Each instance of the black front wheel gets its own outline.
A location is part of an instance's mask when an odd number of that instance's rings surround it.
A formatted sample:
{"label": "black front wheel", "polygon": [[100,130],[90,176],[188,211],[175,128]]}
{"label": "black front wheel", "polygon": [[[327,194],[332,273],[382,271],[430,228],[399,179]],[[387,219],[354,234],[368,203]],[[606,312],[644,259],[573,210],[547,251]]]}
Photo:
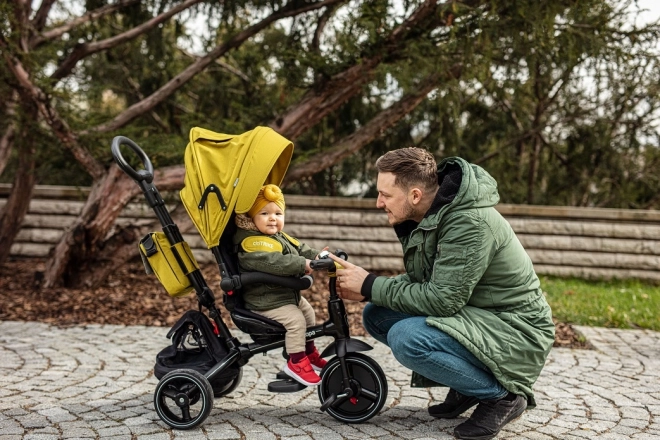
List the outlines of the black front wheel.
{"label": "black front wheel", "polygon": [[339,358],[335,357],[329,361],[321,373],[321,382],[318,388],[319,399],[327,412],[337,420],[347,423],[360,423],[370,419],[380,411],[384,405],[387,397],[388,390],[386,377],[379,364],[369,357],[359,353],[348,353],[345,358],[351,390],[353,395],[347,399],[342,399],[341,395],[344,393],[344,386],[342,370]]}
{"label": "black front wheel", "polygon": [[172,371],[161,378],[156,388],[154,396],[154,403],[158,416],[170,427],[183,430],[191,429],[200,425],[209,415],[213,407],[213,390],[210,383],[203,374],[191,369],[181,369]]}

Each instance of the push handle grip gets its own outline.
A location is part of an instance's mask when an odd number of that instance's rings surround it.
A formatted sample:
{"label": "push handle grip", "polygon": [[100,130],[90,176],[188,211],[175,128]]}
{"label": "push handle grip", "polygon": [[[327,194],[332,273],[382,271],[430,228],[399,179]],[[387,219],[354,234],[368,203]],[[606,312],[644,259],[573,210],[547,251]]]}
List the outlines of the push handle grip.
{"label": "push handle grip", "polygon": [[321,258],[319,259],[310,261],[310,268],[313,270],[328,270],[335,267],[335,261],[329,258]]}
{"label": "push handle grip", "polygon": [[[112,155],[115,161],[122,170],[134,180],[138,182],[144,181],[149,184],[153,182],[154,172],[153,166],[146,154],[135,142],[128,138],[123,136],[117,136],[113,138],[111,146]],[[124,159],[120,149],[121,145],[128,145],[132,151],[136,153],[143,165],[145,169],[137,171]]]}

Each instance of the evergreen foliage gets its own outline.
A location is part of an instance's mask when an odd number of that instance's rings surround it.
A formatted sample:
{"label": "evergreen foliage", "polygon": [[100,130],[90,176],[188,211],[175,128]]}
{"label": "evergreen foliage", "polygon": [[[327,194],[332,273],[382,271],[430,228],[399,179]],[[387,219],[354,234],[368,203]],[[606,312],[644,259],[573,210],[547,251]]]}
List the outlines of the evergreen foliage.
{"label": "evergreen foliage", "polygon": [[[420,0],[347,1],[275,22],[225,54],[152,109],[116,131],[99,133],[89,131],[152,95],[206,53],[273,12],[309,1],[259,0],[202,1],[136,37],[81,59],[70,74],[58,80],[49,76],[79,47],[115,37],[182,3],[182,1],[136,1],[109,14],[71,28],[59,38],[46,39],[29,51],[20,50],[22,28],[15,23],[16,12],[6,2],[1,8],[3,53],[17,56],[31,74],[31,80],[49,95],[51,104],[74,132],[86,132],[79,140],[103,165],[111,164],[109,141],[117,134],[131,137],[147,151],[157,168],[181,163],[190,127],[200,126],[221,132],[239,133],[260,125],[270,125],[308,93],[320,89],[335,75],[376,56],[381,60],[362,90],[297,138],[293,167],[324,151],[355,132],[431,75],[456,69],[461,74],[443,79],[423,102],[354,155],[288,187],[288,192],[324,195],[375,195],[373,162],[382,152],[405,146],[424,146],[440,158],[456,154],[485,167],[499,182],[502,202],[631,208],[660,208],[660,180],[656,171],[660,162],[658,23],[634,28],[629,17],[636,11],[624,0],[480,0],[440,3],[434,14],[404,38],[388,40],[389,35],[424,2]],[[43,123],[35,125],[32,138],[37,145],[37,182],[43,184],[89,185],[93,180]],[[104,0],[58,2],[49,15],[44,31],[52,30],[87,12],[115,3]],[[0,94],[4,103],[19,88],[7,65],[7,56],[0,66]],[[14,156],[0,177],[1,182],[12,182],[17,163]],[[8,128],[8,118],[1,118],[0,135]]]}

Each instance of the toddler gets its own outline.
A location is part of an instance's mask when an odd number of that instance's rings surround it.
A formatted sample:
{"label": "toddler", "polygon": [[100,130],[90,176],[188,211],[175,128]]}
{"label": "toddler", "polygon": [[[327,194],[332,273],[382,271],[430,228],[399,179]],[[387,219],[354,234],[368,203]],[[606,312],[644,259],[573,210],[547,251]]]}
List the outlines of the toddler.
{"label": "toddler", "polygon": [[[311,248],[283,231],[285,204],[283,194],[278,186],[270,184],[262,187],[254,204],[247,214],[240,214],[236,216],[237,231],[233,241],[238,247],[239,267],[241,271],[258,271],[280,276],[302,276],[311,272],[310,260],[318,257],[319,251]],[[308,386],[318,385],[320,378],[316,371],[321,371],[327,362],[321,358],[313,340],[306,341],[305,334],[307,327],[315,326],[315,312],[306,299],[302,297],[299,291],[277,285],[257,284],[242,288],[246,308],[280,323],[286,328],[285,347],[290,358],[284,368],[285,373],[297,381]]]}

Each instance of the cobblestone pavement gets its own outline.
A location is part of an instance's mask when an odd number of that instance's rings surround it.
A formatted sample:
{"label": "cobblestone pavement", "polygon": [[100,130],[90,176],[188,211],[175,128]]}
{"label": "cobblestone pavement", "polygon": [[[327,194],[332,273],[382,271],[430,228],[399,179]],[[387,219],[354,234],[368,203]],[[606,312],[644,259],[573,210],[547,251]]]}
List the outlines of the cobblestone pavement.
{"label": "cobblestone pavement", "polygon": [[[435,420],[425,412],[429,403],[443,400],[446,389],[414,389],[409,386],[410,375],[391,355],[386,347],[368,338],[364,339],[376,347],[367,354],[379,361],[388,378],[389,390],[387,403],[381,413],[364,424],[346,425],[319,411],[319,401],[314,388],[290,394],[271,394],[265,387],[284,362],[279,351],[255,357],[245,366],[242,383],[230,396],[216,400],[212,413],[201,427],[190,431],[171,430],[159,420],[153,408],[153,392],[157,382],[152,373],[155,354],[168,343],[165,328],[110,326],[94,326],[62,328],[31,322],[0,322],[0,440],[29,439],[111,438],[126,439],[295,439],[299,440],[370,439],[452,439],[453,427],[465,419]],[[640,330],[619,330],[579,327],[580,331],[593,343],[595,350],[554,349],[535,388],[538,406],[504,429],[497,438],[548,439],[660,439],[660,333]]]}

